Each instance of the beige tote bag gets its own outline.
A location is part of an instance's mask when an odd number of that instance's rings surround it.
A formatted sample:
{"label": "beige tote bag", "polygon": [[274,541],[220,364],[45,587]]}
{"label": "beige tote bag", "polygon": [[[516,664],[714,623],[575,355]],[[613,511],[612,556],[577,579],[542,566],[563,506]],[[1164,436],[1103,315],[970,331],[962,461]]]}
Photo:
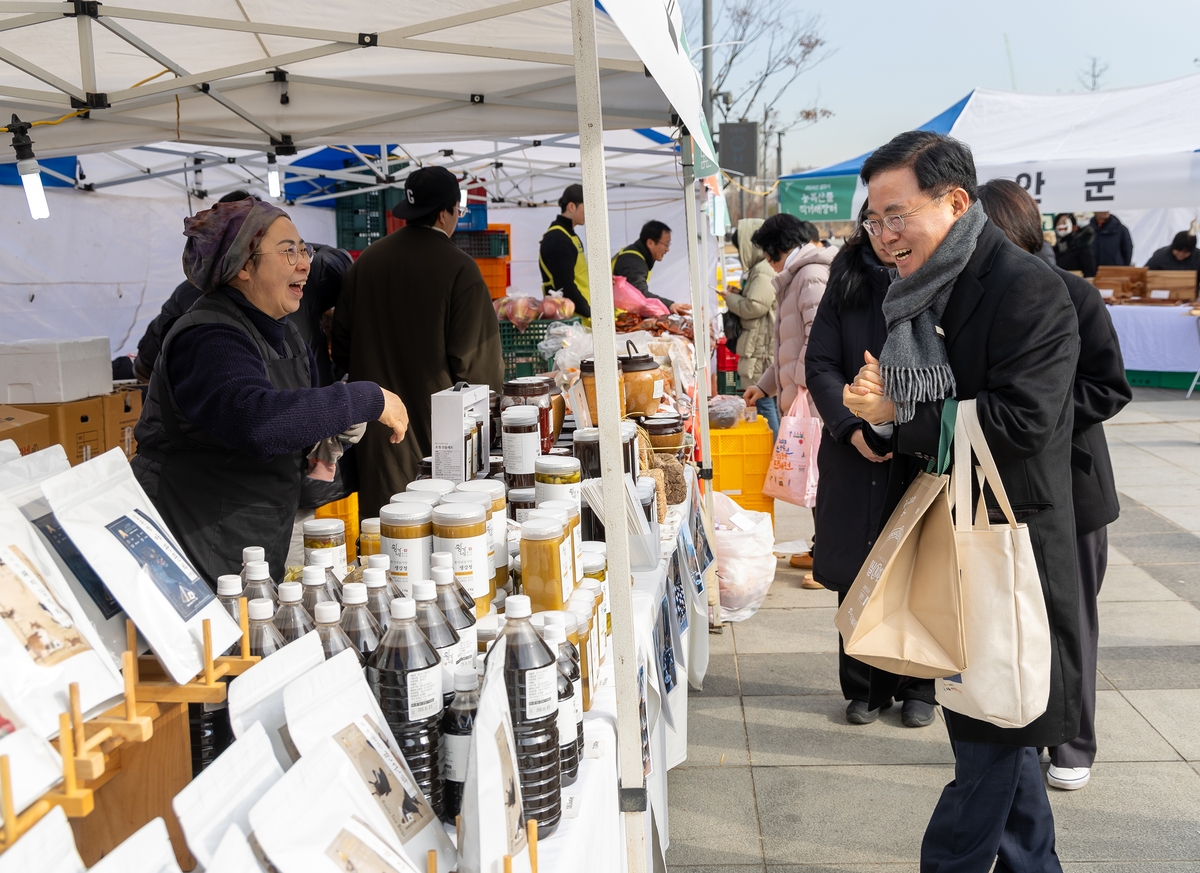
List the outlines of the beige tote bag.
{"label": "beige tote bag", "polygon": [[[1017,523],[977,416],[976,401],[959,402],[954,441],[953,499],[956,506],[955,536],[961,573],[964,632],[968,667],[959,674],[935,680],[936,700],[946,709],[1005,728],[1024,727],[1046,711],[1050,689],[1051,645],[1046,607],[1027,525]],[[1008,523],[990,525],[981,491],[987,481]],[[980,462],[979,475],[981,494],[973,524],[971,517],[971,448]]]}

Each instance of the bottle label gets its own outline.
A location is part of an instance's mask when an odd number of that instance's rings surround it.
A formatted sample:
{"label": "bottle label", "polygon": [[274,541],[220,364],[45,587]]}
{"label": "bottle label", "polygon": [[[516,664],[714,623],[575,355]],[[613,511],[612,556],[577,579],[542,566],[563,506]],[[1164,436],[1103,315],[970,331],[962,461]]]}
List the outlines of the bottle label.
{"label": "bottle label", "polygon": [[581,504],[580,483],[566,484],[551,484],[539,482],[535,482],[535,502],[539,505],[548,500],[569,500],[573,502],[578,510]]}
{"label": "bottle label", "polygon": [[[406,576],[400,576],[389,572],[389,574],[395,583],[400,592],[402,597],[412,598],[412,583],[414,577]],[[421,581],[418,577],[416,581]]]}
{"label": "bottle label", "polygon": [[436,650],[440,658],[442,669],[442,686],[443,696],[454,689],[454,677],[461,649],[460,643],[456,643]]}
{"label": "bottle label", "polygon": [[658,400],[662,396],[664,389],[664,379],[656,379],[653,383],[652,393],[655,400]]}
{"label": "bottle label", "polygon": [[[492,576],[489,557],[487,534],[473,537],[451,538],[433,537],[433,550],[449,552],[452,556],[452,567],[458,580],[473,598],[479,599],[489,593],[490,587],[489,583]],[[411,577],[418,579],[422,577]]]}
{"label": "bottle label", "polygon": [[575,561],[575,585],[578,586],[584,577],[583,568],[582,532],[582,525],[575,525],[572,535]]}
{"label": "bottle label", "polygon": [[315,556],[322,554],[330,554],[333,559],[333,570],[339,581],[343,579],[347,572],[347,562],[346,549],[343,545],[325,548],[305,549],[305,565],[311,565],[315,563]]}
{"label": "bottle label", "polygon": [[525,718],[530,721],[547,717],[558,712],[557,683],[558,668],[555,662],[543,667],[530,669],[524,672],[525,698],[526,696]]}
{"label": "bottle label", "polygon": [[569,747],[574,745],[578,728],[575,718],[574,708],[572,700],[560,700],[556,721],[559,747]]}
{"label": "bottle label", "polygon": [[429,668],[408,673],[406,677],[408,700],[408,721],[423,720],[435,715],[441,710],[443,705],[442,692],[442,668],[440,664]]}
{"label": "bottle label", "polygon": [[568,537],[560,544],[560,558],[562,598],[565,604],[574,589],[575,577],[573,564],[574,556],[574,550],[572,540]]}
{"label": "bottle label", "polygon": [[583,706],[582,679],[575,679],[573,682],[573,706],[576,722],[581,724],[583,720]]}
{"label": "bottle label", "polygon": [[601,580],[602,602],[601,606],[604,619],[604,628],[606,636],[611,637],[611,605],[609,595],[610,591],[609,584],[607,580],[607,573],[606,578]]}
{"label": "bottle label", "polygon": [[598,631],[598,623],[593,622],[594,626],[588,640],[588,653],[590,674],[595,682],[599,682],[600,657],[599,640],[601,635]]}
{"label": "bottle label", "polygon": [[424,580],[430,578],[430,563],[433,550],[433,539],[431,536],[399,539],[395,538],[381,537],[381,552],[390,558],[390,573],[393,579],[398,582],[403,579],[412,580]]}
{"label": "bottle label", "polygon": [[529,513],[533,510],[529,509],[515,508],[515,519],[518,525],[527,520]]}
{"label": "bottle label", "polygon": [[459,630],[460,640],[459,650],[456,660],[456,667],[469,667],[474,670],[476,663],[478,638],[475,624]]}
{"label": "bottle label", "polygon": [[535,459],[540,456],[541,440],[539,432],[529,433],[516,433],[504,432],[502,443],[503,447],[504,469],[507,474],[534,474]]}
{"label": "bottle label", "polygon": [[471,736],[463,736],[443,734],[441,741],[441,746],[443,757],[443,779],[454,782],[465,783],[467,776],[469,754],[471,746]]}

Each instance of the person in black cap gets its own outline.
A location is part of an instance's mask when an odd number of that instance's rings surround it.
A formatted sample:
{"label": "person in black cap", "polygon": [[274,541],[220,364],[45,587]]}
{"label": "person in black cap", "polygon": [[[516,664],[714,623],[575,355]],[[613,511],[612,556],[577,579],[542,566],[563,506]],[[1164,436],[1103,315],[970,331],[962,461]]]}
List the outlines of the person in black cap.
{"label": "person in black cap", "polygon": [[420,460],[431,453],[431,395],[463,381],[501,390],[504,372],[498,324],[487,287],[476,262],[450,240],[461,212],[458,180],[447,168],[426,166],[411,173],[405,182],[405,199],[393,209],[393,215],[408,224],[367,247],[348,272],[335,311],[332,333],[333,362],[346,369],[351,380],[371,379],[399,395],[409,412],[410,429],[404,443],[392,444],[385,429],[369,425],[357,448],[359,475],[359,509],[361,517],[377,517],[379,508],[417,476]]}
{"label": "person in black cap", "polygon": [[560,212],[541,240],[539,254],[543,295],[553,291],[560,291],[575,304],[575,314],[585,319],[590,319],[590,298],[587,263],[582,244],[574,228],[584,224],[585,214],[582,185],[577,183],[567,187],[559,200]]}

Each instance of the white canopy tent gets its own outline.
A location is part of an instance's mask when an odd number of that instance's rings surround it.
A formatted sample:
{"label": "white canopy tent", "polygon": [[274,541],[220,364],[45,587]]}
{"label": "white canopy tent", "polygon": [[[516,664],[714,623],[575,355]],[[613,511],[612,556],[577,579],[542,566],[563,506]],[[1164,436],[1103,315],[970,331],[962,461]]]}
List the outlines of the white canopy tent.
{"label": "white canopy tent", "polygon": [[[593,215],[608,213],[603,127],[633,128],[672,123],[671,109],[696,137],[697,150],[715,161],[701,109],[699,75],[690,63],[678,5],[607,0],[600,15],[595,0],[440,0],[434,19],[423,5],[307,0],[208,0],[199,16],[183,0],[131,0],[134,7],[112,7],[88,0],[68,2],[3,2],[0,10],[0,109],[46,123],[33,129],[35,151],[45,157],[143,145],[169,138],[201,145],[289,153],[294,148],[351,141],[412,142],[579,131],[584,196]],[[631,593],[625,584],[612,587],[620,757],[620,797],[630,871],[646,870],[648,844]],[[606,506],[624,507],[608,225],[599,221],[588,236],[587,249],[595,318],[597,386]],[[699,243],[688,141],[684,185],[692,288],[698,323],[706,324],[699,269]],[[608,570],[613,579],[629,578],[628,542],[621,536],[608,537]],[[704,330],[699,330],[697,360],[708,361]],[[704,409],[707,375],[701,372],[699,405]],[[625,528],[617,519],[609,518],[610,532]]]}

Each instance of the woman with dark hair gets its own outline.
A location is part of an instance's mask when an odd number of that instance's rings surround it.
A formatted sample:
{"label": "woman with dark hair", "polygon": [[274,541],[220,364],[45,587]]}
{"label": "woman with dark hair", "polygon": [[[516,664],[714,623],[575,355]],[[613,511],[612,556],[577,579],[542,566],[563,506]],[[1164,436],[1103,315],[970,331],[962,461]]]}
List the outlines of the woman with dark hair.
{"label": "woman with dark hair", "polygon": [[1080,227],[1073,213],[1058,213],[1054,219],[1055,231],[1057,238],[1054,251],[1057,266],[1062,270],[1080,272],[1086,277],[1094,277],[1097,270],[1096,258],[1092,246],[1096,232],[1088,225]]}
{"label": "woman with dark hair", "polygon": [[[861,225],[866,216],[865,203],[856,229],[832,262],[828,284],[813,322],[805,359],[808,389],[824,423],[817,460],[820,479],[814,521],[813,575],[817,582],[837,593],[840,606],[878,535],[886,492],[890,455],[878,456],[868,446],[863,435],[864,422],[843,405],[843,389],[854,381],[866,350],[878,358],[888,334],[882,307],[891,279],[888,268],[895,264],[878,239],[863,232]],[[847,703],[846,718],[850,724],[867,724],[877,720],[880,710],[868,708],[870,667],[846,655],[839,639],[839,681]],[[909,728],[930,725],[934,717],[934,694],[932,680],[915,680],[896,695],[902,700],[902,722]]]}
{"label": "woman with dark hair", "polygon": [[[1107,525],[1119,516],[1119,503],[1102,423],[1117,414],[1132,398],[1116,333],[1099,292],[1089,283],[1059,267],[1056,271],[1065,283],[1079,321],[1080,350],[1073,388],[1074,421],[1071,464],[1079,592],[1080,631],[1083,671],[1083,695],[1079,735],[1073,741],[1050,749],[1049,785],[1066,790],[1082,788],[1090,780],[1090,770],[1096,754],[1095,705],[1098,622],[1097,599],[1107,566]],[[993,180],[978,188],[979,200],[989,218],[1019,247],[1032,253],[1040,246],[1040,214],[1036,203],[1023,188],[1008,180]]]}

